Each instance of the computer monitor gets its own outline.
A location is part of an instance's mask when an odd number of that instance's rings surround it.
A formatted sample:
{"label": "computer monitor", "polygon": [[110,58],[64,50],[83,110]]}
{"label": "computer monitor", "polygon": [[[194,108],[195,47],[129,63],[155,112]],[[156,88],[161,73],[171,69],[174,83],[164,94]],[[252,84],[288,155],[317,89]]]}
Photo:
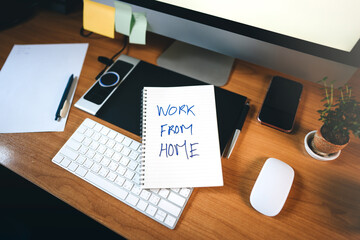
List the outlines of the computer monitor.
{"label": "computer monitor", "polygon": [[[360,8],[360,0],[319,0],[315,1],[307,0],[298,1],[274,0],[260,0],[256,1],[242,0],[224,0],[218,1],[196,0],[120,0],[131,5],[134,12],[141,12],[146,13],[148,24],[147,30],[159,34],[196,46],[272,69],[300,78],[316,82],[326,76],[331,80],[337,80],[337,85],[341,85],[351,78],[360,65],[360,16],[357,12]],[[112,0],[95,0],[109,5],[113,5]],[[218,61],[227,63],[226,58]],[[183,51],[174,51],[175,55]]]}

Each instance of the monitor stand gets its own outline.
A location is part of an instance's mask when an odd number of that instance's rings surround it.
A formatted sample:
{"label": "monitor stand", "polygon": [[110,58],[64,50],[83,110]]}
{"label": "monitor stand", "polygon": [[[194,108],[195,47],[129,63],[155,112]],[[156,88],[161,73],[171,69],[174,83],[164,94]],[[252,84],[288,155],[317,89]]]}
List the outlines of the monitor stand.
{"label": "monitor stand", "polygon": [[157,64],[160,66],[173,71],[199,80],[216,86],[222,86],[226,84],[229,78],[234,60],[234,58],[218,53],[179,41],[175,41],[157,60]]}

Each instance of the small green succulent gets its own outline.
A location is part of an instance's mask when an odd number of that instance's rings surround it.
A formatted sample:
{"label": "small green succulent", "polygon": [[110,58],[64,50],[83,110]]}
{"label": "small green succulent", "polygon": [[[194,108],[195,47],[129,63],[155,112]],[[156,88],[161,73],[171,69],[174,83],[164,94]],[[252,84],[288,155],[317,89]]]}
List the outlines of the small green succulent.
{"label": "small green succulent", "polygon": [[318,82],[322,83],[324,91],[324,99],[322,99],[325,108],[317,111],[321,114],[319,120],[323,122],[321,132],[325,139],[334,144],[342,145],[348,142],[350,137],[350,130],[355,136],[360,138],[360,102],[356,101],[355,97],[352,94],[352,89],[347,85],[343,86],[336,90],[333,86],[334,81],[327,85],[327,76]]}

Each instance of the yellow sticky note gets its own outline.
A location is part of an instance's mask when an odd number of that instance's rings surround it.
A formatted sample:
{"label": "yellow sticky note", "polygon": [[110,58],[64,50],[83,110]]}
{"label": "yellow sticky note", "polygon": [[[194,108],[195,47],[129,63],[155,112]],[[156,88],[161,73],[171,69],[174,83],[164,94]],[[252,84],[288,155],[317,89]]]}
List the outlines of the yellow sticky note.
{"label": "yellow sticky note", "polygon": [[114,29],[115,21],[115,8],[107,5],[102,4],[88,0],[84,0],[83,3],[84,7],[83,8],[83,26],[85,30],[91,31],[96,33],[102,35],[112,38],[114,38],[115,33]]}
{"label": "yellow sticky note", "polygon": [[132,13],[132,9],[130,5],[118,1],[114,1],[115,9],[115,31],[122,34],[129,36],[134,23],[134,18]]}
{"label": "yellow sticky note", "polygon": [[130,43],[141,44],[145,45],[146,43],[146,35],[147,25],[147,21],[146,17],[144,13],[138,13],[134,12],[133,15],[135,21],[130,33],[129,40]]}

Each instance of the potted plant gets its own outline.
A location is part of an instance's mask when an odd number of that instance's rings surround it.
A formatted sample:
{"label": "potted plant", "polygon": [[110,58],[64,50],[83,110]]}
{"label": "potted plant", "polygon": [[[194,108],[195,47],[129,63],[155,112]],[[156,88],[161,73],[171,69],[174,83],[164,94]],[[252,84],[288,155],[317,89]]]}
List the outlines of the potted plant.
{"label": "potted plant", "polygon": [[317,154],[323,157],[327,157],[337,153],[349,143],[350,137],[350,133],[351,131],[355,137],[360,137],[360,102],[358,102],[352,94],[352,89],[348,86],[341,87],[337,90],[335,90],[332,82],[329,87],[327,84],[326,77],[320,81],[324,87],[324,93],[325,97],[321,100],[324,102],[324,109],[317,111],[320,115],[319,120],[323,122],[323,125],[315,133],[312,141],[311,142],[311,149]]}

